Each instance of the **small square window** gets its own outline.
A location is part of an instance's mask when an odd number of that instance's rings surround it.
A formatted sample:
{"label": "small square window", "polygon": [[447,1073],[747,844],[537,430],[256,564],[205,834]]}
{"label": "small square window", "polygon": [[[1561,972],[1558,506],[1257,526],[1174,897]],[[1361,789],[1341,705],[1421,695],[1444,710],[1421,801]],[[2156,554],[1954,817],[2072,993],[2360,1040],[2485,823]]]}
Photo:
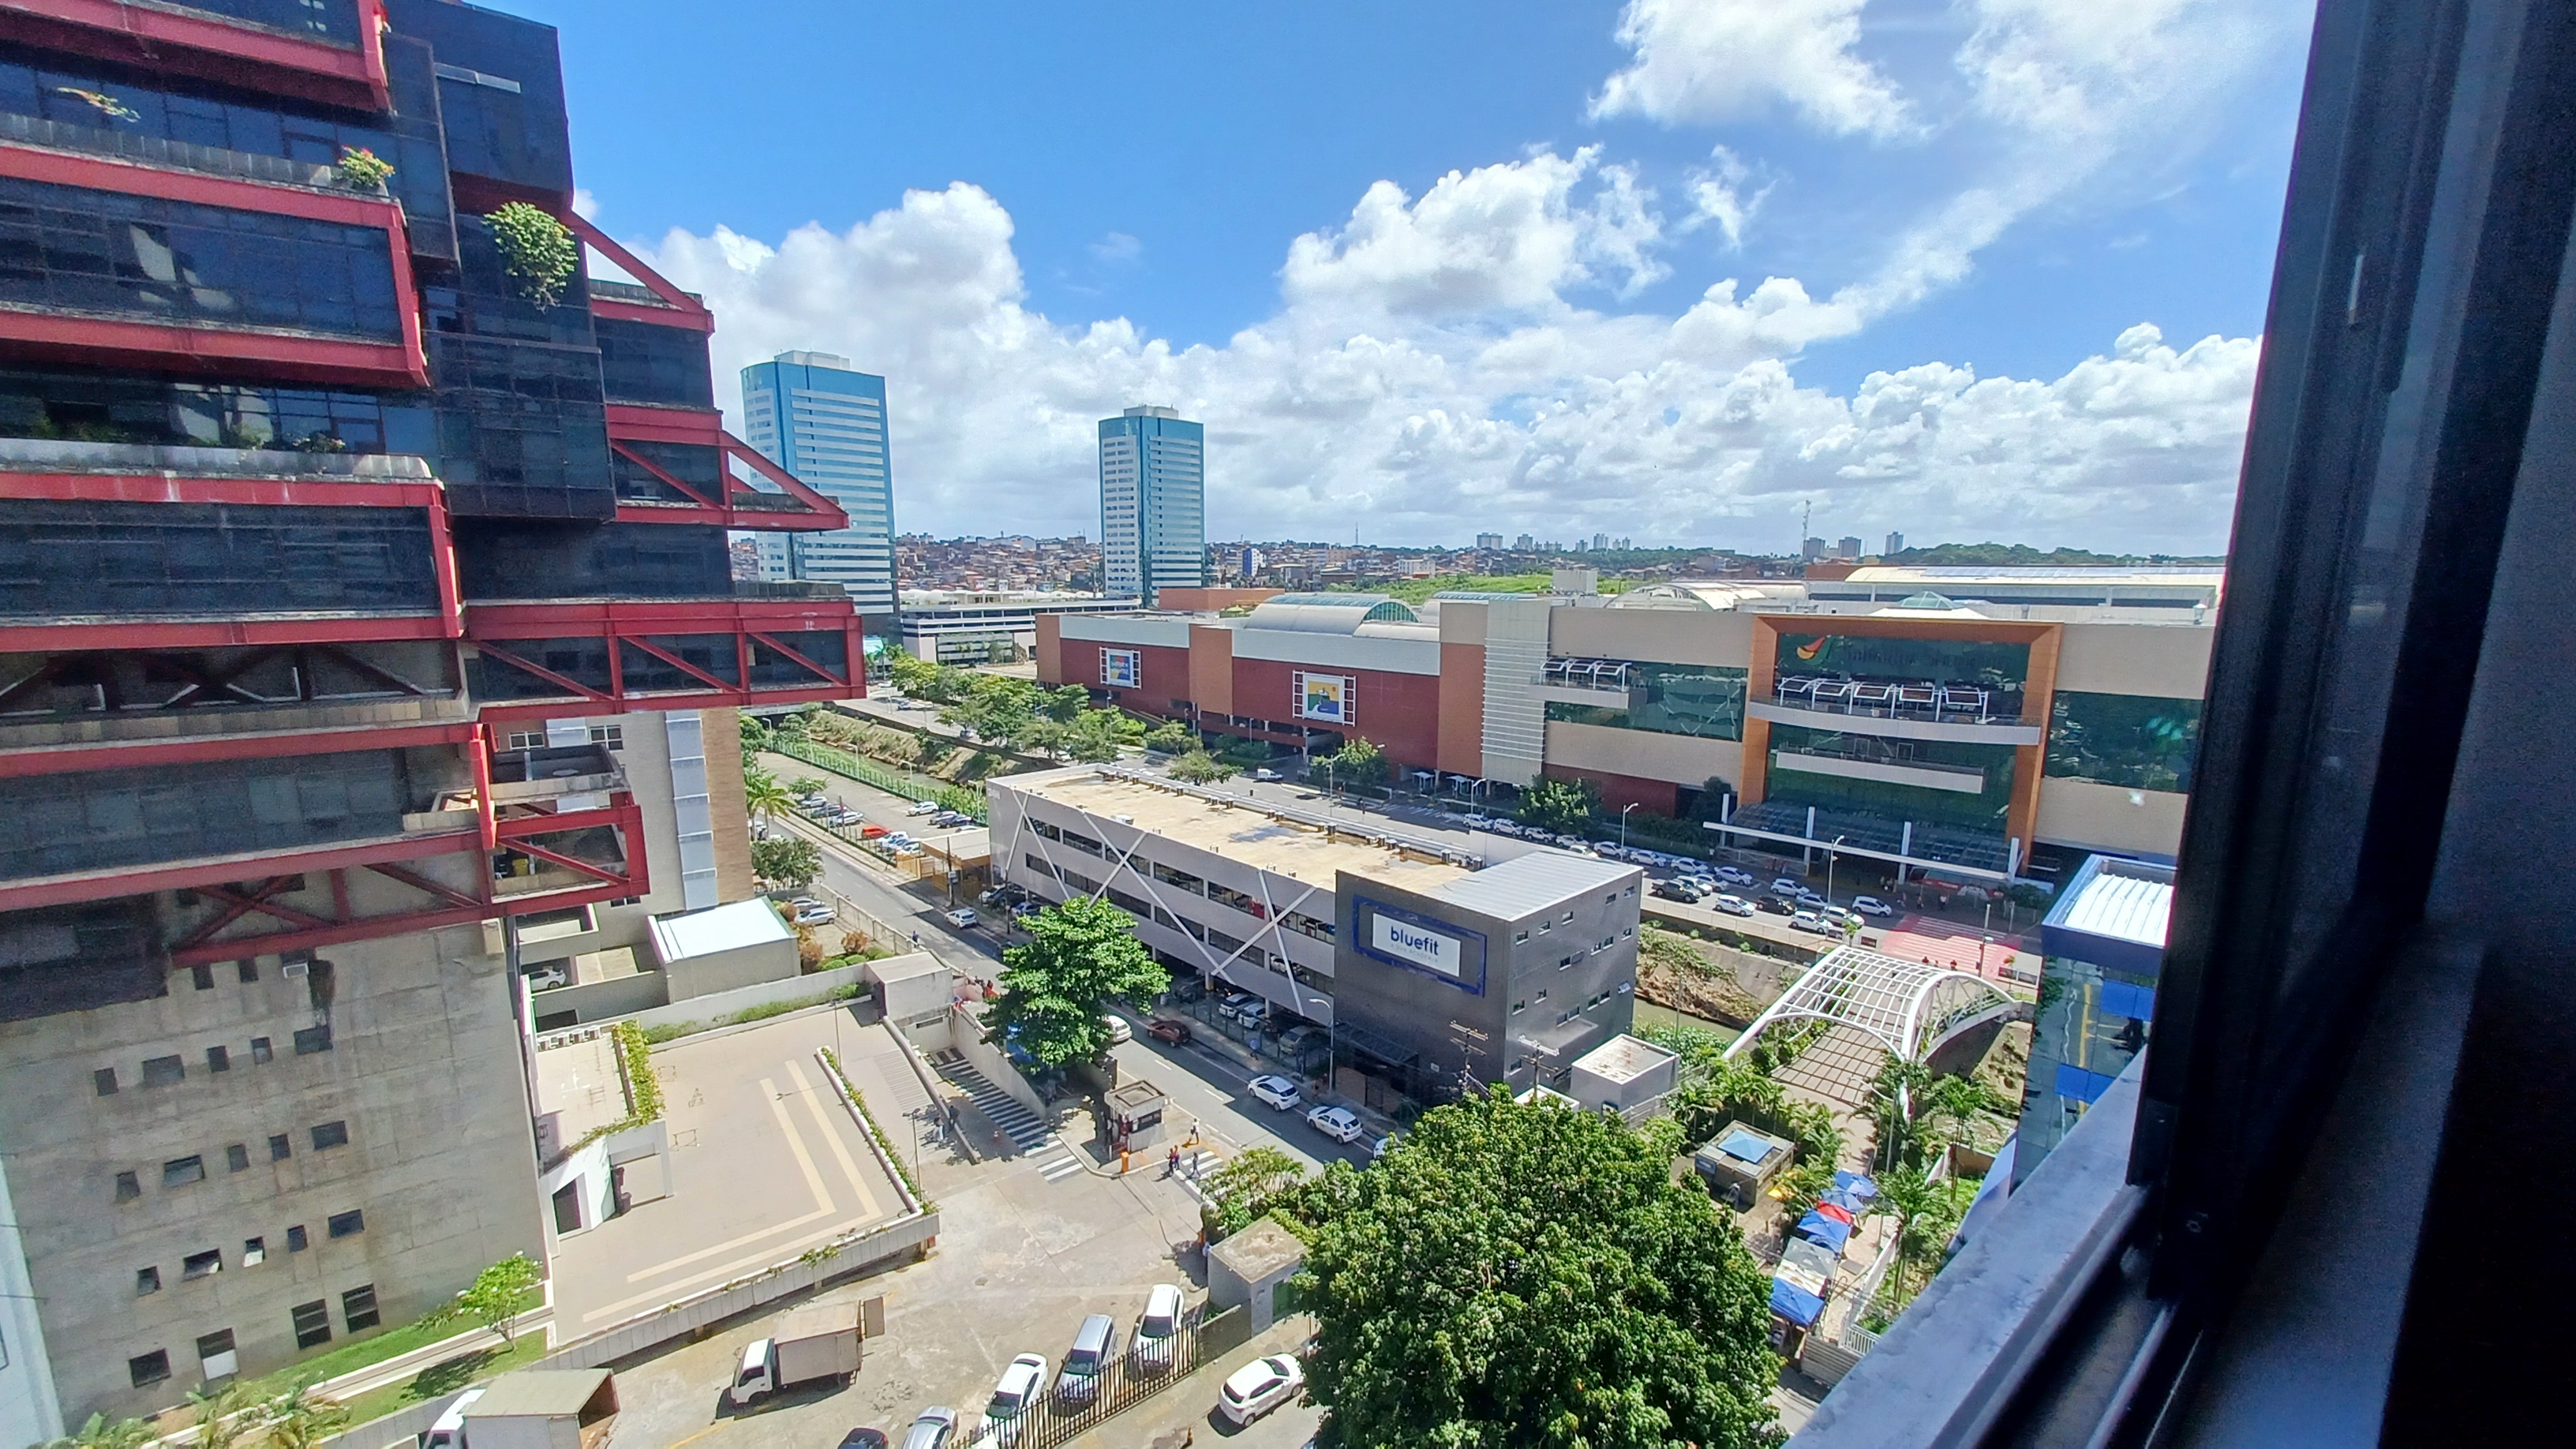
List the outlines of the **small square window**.
{"label": "small square window", "polygon": [[266,1253],[264,1237],[245,1238],[241,1262],[245,1268],[258,1265],[265,1261]]}
{"label": "small square window", "polygon": [[190,968],[193,985],[198,990],[210,990],[214,984],[212,964],[200,963]]}
{"label": "small square window", "polygon": [[1537,928],[1540,934],[1545,934],[1549,932],[1553,929],[1552,923],[1542,921]]}
{"label": "small square window", "polygon": [[200,1336],[196,1341],[197,1351],[201,1360],[213,1359],[221,1355],[234,1352],[236,1346],[233,1331],[227,1329]]}
{"label": "small square window", "polygon": [[94,1069],[93,1076],[94,1094],[102,1097],[116,1094],[119,1089],[117,1073],[113,1067]]}
{"label": "small square window", "polygon": [[208,1071],[220,1073],[228,1071],[230,1066],[228,1049],[224,1044],[207,1047],[206,1058]]}
{"label": "small square window", "polygon": [[149,1353],[129,1359],[129,1370],[132,1386],[139,1389],[168,1380],[170,1375],[167,1351],[157,1349]]}
{"label": "small square window", "polygon": [[119,1202],[131,1201],[141,1197],[138,1174],[132,1171],[120,1171],[115,1174],[115,1200]]}
{"label": "small square window", "polygon": [[353,1334],[377,1326],[380,1320],[375,1291],[371,1283],[341,1293],[345,1330]]}
{"label": "small square window", "polygon": [[1548,992],[1543,989],[1538,991],[1533,999],[1539,1002],[1544,1002],[1548,996]]}
{"label": "small square window", "polygon": [[250,1157],[245,1144],[230,1144],[226,1149],[227,1171],[238,1172],[246,1170],[250,1165]]}
{"label": "small square window", "polygon": [[154,1266],[137,1270],[135,1288],[136,1296],[146,1296],[159,1292],[162,1286],[158,1267]]}
{"label": "small square window", "polygon": [[163,1170],[164,1188],[183,1186],[202,1181],[207,1174],[201,1156],[191,1156],[165,1162]]}
{"label": "small square window", "polygon": [[365,1226],[362,1210],[351,1210],[330,1216],[327,1221],[328,1236],[334,1240],[363,1233]]}
{"label": "small square window", "polygon": [[316,1152],[346,1145],[349,1137],[345,1121],[332,1121],[315,1126],[311,1130],[312,1147]]}
{"label": "small square window", "polygon": [[280,1161],[288,1159],[291,1155],[291,1140],[286,1134],[276,1134],[269,1137],[268,1141],[270,1161]]}
{"label": "small square window", "polygon": [[294,1050],[297,1055],[316,1054],[332,1050],[331,1028],[327,1024],[296,1030],[293,1036]]}
{"label": "small square window", "polygon": [[1511,1007],[1512,1014],[1518,1014],[1525,1010],[1527,1003],[1524,1001],[1515,1001]]}
{"label": "small square window", "polygon": [[1516,933],[1514,938],[1516,943],[1526,943],[1530,938],[1530,931],[1526,929],[1522,929]]}
{"label": "small square window", "polygon": [[1560,920],[1560,924],[1570,924],[1574,918],[1574,913],[1569,910],[1563,914]]}
{"label": "small square window", "polygon": [[333,1335],[326,1300],[315,1300],[307,1303],[296,1305],[291,1309],[291,1320],[298,1348],[311,1348],[330,1341]]}
{"label": "small square window", "polygon": [[147,1059],[143,1064],[142,1084],[149,1088],[176,1084],[184,1080],[184,1062],[179,1056],[170,1055]]}
{"label": "small square window", "polygon": [[270,1037],[254,1037],[251,1041],[251,1052],[253,1063],[258,1064],[270,1062],[274,1056]]}
{"label": "small square window", "polygon": [[241,983],[255,983],[259,978],[256,959],[244,959],[236,963],[238,979]]}
{"label": "small square window", "polygon": [[222,1271],[223,1267],[220,1250],[206,1250],[186,1256],[183,1262],[183,1280],[194,1280],[212,1276]]}
{"label": "small square window", "polygon": [[308,1245],[307,1228],[303,1225],[294,1225],[287,1230],[287,1249],[290,1253],[304,1251]]}

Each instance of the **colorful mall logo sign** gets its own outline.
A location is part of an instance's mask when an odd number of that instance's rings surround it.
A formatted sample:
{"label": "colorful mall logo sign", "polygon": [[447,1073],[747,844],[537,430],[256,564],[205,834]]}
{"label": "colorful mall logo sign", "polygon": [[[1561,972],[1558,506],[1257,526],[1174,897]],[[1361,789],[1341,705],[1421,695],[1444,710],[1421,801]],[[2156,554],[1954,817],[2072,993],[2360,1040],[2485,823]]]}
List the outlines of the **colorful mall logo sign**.
{"label": "colorful mall logo sign", "polygon": [[1297,717],[1346,726],[1354,723],[1353,700],[1355,681],[1351,676],[1316,674],[1300,671],[1295,674],[1295,704]]}

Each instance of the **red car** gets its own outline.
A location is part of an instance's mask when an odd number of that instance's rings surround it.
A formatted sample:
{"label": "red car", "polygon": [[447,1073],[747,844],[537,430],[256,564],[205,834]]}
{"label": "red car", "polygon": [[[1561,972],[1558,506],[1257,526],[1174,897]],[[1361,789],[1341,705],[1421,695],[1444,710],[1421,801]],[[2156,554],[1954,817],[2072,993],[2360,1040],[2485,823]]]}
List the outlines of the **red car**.
{"label": "red car", "polygon": [[860,832],[863,839],[873,839],[883,837],[889,833],[886,827],[880,825],[868,824]]}
{"label": "red car", "polygon": [[1186,1024],[1180,1021],[1171,1019],[1157,1019],[1148,1026],[1148,1034],[1156,1040],[1175,1046],[1186,1044],[1190,1039],[1191,1034]]}

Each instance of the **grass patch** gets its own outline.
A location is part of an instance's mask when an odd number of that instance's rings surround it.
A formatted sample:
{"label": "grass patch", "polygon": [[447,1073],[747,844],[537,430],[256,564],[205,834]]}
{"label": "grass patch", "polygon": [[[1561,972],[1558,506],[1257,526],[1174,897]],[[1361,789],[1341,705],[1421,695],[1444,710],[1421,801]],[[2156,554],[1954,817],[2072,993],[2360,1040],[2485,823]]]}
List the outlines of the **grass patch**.
{"label": "grass patch", "polygon": [[410,1379],[361,1394],[345,1401],[351,1412],[350,1424],[361,1424],[446,1395],[509,1370],[530,1366],[547,1353],[542,1332],[522,1333],[514,1344],[505,1351],[495,1338],[487,1348],[476,1349],[425,1368]]}
{"label": "grass patch", "polygon": [[[281,1396],[299,1385],[310,1385],[349,1374],[434,1343],[475,1331],[457,1323],[430,1324],[418,1321],[347,1343],[245,1383],[263,1401]],[[192,1413],[182,1406],[160,1416],[155,1428],[172,1434],[195,1423]],[[522,1313],[542,1305],[542,1290],[532,1290],[521,1296],[516,1311]]]}
{"label": "grass patch", "polygon": [[646,1043],[659,1044],[721,1027],[752,1023],[816,1006],[853,1000],[865,993],[861,983],[845,983],[818,995],[756,1005],[704,1021],[669,1023],[640,1028],[641,1037]]}

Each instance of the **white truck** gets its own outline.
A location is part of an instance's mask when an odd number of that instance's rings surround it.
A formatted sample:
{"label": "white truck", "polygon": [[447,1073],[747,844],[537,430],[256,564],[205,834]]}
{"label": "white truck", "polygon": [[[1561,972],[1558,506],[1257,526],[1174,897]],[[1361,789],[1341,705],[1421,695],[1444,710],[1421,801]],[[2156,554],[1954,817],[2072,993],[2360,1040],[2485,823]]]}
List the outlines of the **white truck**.
{"label": "white truck", "polygon": [[739,1406],[786,1388],[827,1378],[849,1378],[860,1366],[860,1331],[856,1304],[817,1305],[795,1311],[779,1323],[773,1336],[752,1342],[743,1351],[729,1396]]}

